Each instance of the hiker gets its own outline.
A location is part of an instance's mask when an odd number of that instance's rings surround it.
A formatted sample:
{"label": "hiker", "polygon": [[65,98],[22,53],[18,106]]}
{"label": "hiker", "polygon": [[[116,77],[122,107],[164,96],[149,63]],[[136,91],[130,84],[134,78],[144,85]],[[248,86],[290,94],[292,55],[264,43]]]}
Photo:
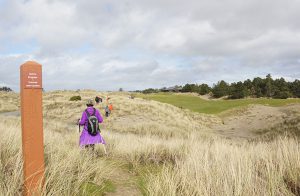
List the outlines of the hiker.
{"label": "hiker", "polygon": [[110,111],[110,114],[113,109],[113,105],[110,103],[108,106],[108,107]]}
{"label": "hiker", "polygon": [[96,104],[98,104],[102,102],[102,98],[97,96],[96,95],[95,100]]}
{"label": "hiker", "polygon": [[105,107],[105,116],[108,117],[109,117],[109,114],[110,116],[112,109],[113,111],[113,107],[111,103],[109,104]]}
{"label": "hiker", "polygon": [[88,100],[86,105],[87,109],[82,113],[82,117],[81,118],[78,122],[79,126],[84,126],[82,133],[81,132],[79,143],[80,147],[91,148],[93,151],[94,149],[95,144],[99,143],[103,144],[105,154],[107,154],[105,146],[106,143],[100,133],[99,123],[103,123],[103,119],[101,115],[98,110],[93,107],[93,100]]}
{"label": "hiker", "polygon": [[106,106],[105,109],[105,116],[108,117],[109,117],[110,111],[108,106]]}

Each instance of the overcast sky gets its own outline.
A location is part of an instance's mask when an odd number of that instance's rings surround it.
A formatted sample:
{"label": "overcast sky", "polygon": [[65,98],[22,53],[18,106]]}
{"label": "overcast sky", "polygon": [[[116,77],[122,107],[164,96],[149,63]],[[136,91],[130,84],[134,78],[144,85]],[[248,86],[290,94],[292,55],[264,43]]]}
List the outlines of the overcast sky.
{"label": "overcast sky", "polygon": [[46,90],[65,89],[78,89],[117,90],[121,87],[125,90],[133,90],[153,87],[157,88],[179,84],[194,83],[207,83],[211,85],[221,80],[232,82],[252,78],[257,76],[264,77],[269,73],[274,77],[283,77],[289,80],[300,79],[300,0],[185,0],[181,1],[171,0],[130,0],[124,1],[104,0],[0,0],[0,86],[8,86],[17,91],[19,90],[19,66],[28,60],[33,60],[43,65],[43,85]]}

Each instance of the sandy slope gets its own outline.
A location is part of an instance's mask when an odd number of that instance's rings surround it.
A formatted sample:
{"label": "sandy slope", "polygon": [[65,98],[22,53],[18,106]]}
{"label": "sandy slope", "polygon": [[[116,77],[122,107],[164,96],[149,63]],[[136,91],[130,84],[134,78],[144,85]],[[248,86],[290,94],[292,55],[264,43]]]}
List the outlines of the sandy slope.
{"label": "sandy slope", "polygon": [[215,133],[223,135],[227,137],[231,137],[250,138],[255,137],[257,131],[267,129],[281,124],[295,117],[295,114],[300,114],[300,106],[298,103],[293,105],[286,106],[280,107],[272,107],[260,105],[252,105],[248,107],[244,108],[236,109],[229,111],[225,112],[220,115],[223,120],[223,124],[215,125],[212,128]]}
{"label": "sandy slope", "polygon": [[[106,119],[103,127],[116,132],[131,133],[135,134],[150,135],[154,134],[159,135],[169,135],[171,137],[174,135],[187,136],[191,130],[197,130],[201,133],[212,133],[231,138],[251,138],[257,136],[256,131],[263,130],[281,124],[295,116],[295,114],[300,114],[300,104],[296,104],[280,107],[272,107],[260,105],[251,105],[247,107],[237,108],[224,112],[218,115],[209,115],[196,113],[181,109],[171,105],[154,101],[151,101],[137,98],[133,100],[128,98],[128,94],[117,94],[110,94],[115,108],[111,117]],[[66,113],[62,118],[70,125],[80,117],[81,112],[84,108],[84,101],[78,102],[69,102],[67,98],[77,93],[73,92],[53,92],[44,95],[44,117],[48,119],[56,119],[57,114]],[[10,93],[1,93],[2,101],[7,103],[18,109],[17,94]],[[80,94],[84,100],[94,96],[98,92],[88,91]],[[8,112],[1,115],[12,116],[19,115],[19,112]],[[102,111],[104,103],[96,107]],[[102,97],[107,96],[106,92]]]}

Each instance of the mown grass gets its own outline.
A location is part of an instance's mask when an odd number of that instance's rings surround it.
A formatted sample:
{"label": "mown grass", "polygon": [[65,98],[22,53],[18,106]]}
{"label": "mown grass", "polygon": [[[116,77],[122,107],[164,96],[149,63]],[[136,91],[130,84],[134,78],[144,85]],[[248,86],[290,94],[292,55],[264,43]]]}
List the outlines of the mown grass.
{"label": "mown grass", "polygon": [[157,94],[149,94],[145,95],[143,94],[139,94],[136,96],[144,99],[153,100],[174,105],[175,106],[185,109],[188,109],[195,112],[210,114],[217,114],[224,111],[237,107],[246,106],[252,104],[257,104],[273,106],[281,106],[294,103],[300,103],[300,99],[269,99],[265,98],[249,99],[225,100],[204,100],[199,97],[185,94],[179,95],[181,94],[163,93],[159,93]]}

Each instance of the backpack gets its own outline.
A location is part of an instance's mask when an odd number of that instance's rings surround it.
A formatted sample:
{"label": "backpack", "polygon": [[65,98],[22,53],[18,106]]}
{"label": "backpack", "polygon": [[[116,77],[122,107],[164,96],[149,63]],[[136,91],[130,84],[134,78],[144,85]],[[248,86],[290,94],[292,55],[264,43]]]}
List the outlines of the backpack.
{"label": "backpack", "polygon": [[97,103],[101,103],[102,102],[102,98],[101,98],[97,96],[96,95],[95,102]]}
{"label": "backpack", "polygon": [[105,108],[105,116],[108,117],[109,117],[110,111],[107,105]]}
{"label": "backpack", "polygon": [[88,129],[87,130],[89,134],[93,136],[98,135],[96,134],[100,131],[99,127],[99,123],[97,117],[95,116],[96,110],[97,109],[93,108],[94,110],[93,114],[91,116],[87,110],[84,111],[86,112],[88,119],[88,127],[87,127]]}
{"label": "backpack", "polygon": [[105,108],[105,112],[108,113],[110,113],[109,107],[107,105]]}

